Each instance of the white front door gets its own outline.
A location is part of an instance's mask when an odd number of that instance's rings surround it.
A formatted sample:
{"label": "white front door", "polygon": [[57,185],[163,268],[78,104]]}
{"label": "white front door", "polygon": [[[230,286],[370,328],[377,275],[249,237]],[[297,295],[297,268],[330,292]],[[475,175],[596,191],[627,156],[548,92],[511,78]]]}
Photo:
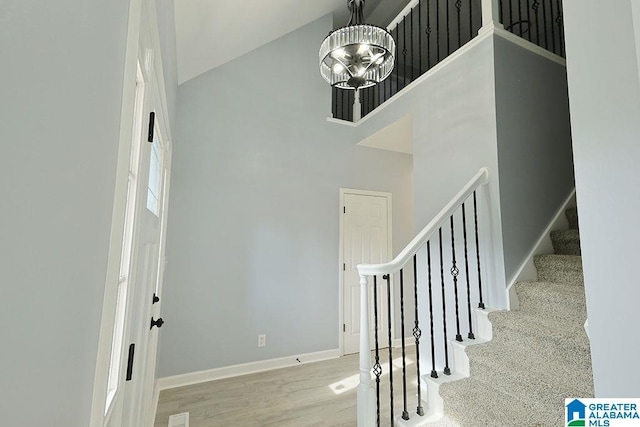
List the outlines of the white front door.
{"label": "white front door", "polygon": [[[120,253],[120,276],[117,284],[117,301],[111,302],[105,297],[105,310],[114,314],[108,317],[103,316],[103,330],[109,331],[109,358],[108,381],[98,378],[95,387],[106,391],[106,399],[102,400],[101,415],[92,415],[91,426],[118,427],[144,427],[153,425],[153,406],[157,337],[162,323],[160,314],[162,282],[165,262],[164,248],[168,199],[168,188],[171,160],[171,148],[167,115],[162,93],[160,58],[151,23],[156,14],[152,0],[141,0],[140,5],[139,39],[137,45],[137,71],[133,110],[127,120],[131,120],[131,152],[129,162],[127,195],[122,243],[117,249]],[[152,329],[152,318],[156,323]],[[94,398],[97,406],[101,403]]]}
{"label": "white front door", "polygon": [[128,345],[135,344],[135,356],[129,370],[130,374],[125,389],[124,417],[122,425],[137,426],[148,426],[152,415],[151,403],[154,391],[156,354],[158,334],[164,321],[160,315],[160,309],[162,301],[162,281],[164,269],[164,240],[166,224],[167,188],[170,158],[164,131],[163,120],[156,113],[151,142],[146,141],[141,166],[145,170],[146,186],[142,189],[138,241],[138,255],[136,261],[136,292],[132,301],[131,330]]}
{"label": "white front door", "polygon": [[[383,263],[389,261],[390,253],[390,233],[389,216],[391,202],[390,195],[382,193],[358,192],[350,192],[344,191],[343,198],[343,212],[342,243],[343,265],[342,277],[343,325],[343,353],[347,354],[359,352],[360,322],[360,280],[357,269],[357,264]],[[387,282],[381,277],[377,277],[377,321],[379,347],[383,348],[389,345],[388,333]],[[374,331],[373,278],[369,278],[370,284],[370,305],[371,342],[374,347]]]}

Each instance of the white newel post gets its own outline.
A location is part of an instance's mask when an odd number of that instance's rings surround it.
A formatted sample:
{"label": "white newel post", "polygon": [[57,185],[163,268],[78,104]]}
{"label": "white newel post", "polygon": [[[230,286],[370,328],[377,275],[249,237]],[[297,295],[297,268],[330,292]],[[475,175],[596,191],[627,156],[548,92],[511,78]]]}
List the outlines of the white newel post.
{"label": "white newel post", "polygon": [[499,19],[500,13],[499,4],[499,0],[482,0],[482,26],[479,31],[479,34],[482,34],[494,28],[498,28],[502,29],[504,28]]}
{"label": "white newel post", "polygon": [[360,94],[359,89],[355,89],[355,94],[353,108],[353,123],[358,122],[361,118],[361,111]]}
{"label": "white newel post", "polygon": [[360,275],[360,282],[361,288],[360,297],[360,339],[359,362],[360,379],[357,394],[357,427],[370,427],[374,425],[375,405],[375,398],[373,384],[370,373],[371,367],[370,323],[369,314],[369,294],[368,281],[366,276]]}

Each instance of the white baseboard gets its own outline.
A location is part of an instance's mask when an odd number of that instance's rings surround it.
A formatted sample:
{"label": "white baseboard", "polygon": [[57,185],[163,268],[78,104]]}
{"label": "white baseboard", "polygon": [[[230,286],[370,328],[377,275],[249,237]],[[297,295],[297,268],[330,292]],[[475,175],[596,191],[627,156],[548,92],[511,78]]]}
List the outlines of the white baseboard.
{"label": "white baseboard", "polygon": [[519,307],[517,296],[514,285],[519,282],[526,281],[537,281],[537,271],[534,264],[534,259],[535,255],[549,253],[553,253],[553,245],[550,236],[551,230],[566,229],[568,226],[568,221],[564,215],[566,209],[575,204],[575,189],[573,189],[551,220],[534,245],[528,255],[523,261],[509,282],[506,290],[507,294],[507,302],[509,310],[517,310]]}
{"label": "white baseboard", "polygon": [[338,358],[341,355],[339,349],[333,349],[324,351],[284,357],[218,368],[173,376],[160,378],[157,381],[157,389],[158,391],[216,380],[272,370],[303,364]]}

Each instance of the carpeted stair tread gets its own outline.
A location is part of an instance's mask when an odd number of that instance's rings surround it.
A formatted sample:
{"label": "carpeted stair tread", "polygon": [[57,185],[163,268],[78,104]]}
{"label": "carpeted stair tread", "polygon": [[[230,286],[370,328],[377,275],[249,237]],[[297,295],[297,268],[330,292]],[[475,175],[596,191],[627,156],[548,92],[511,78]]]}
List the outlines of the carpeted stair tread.
{"label": "carpeted stair tread", "polygon": [[568,220],[570,230],[571,229],[578,229],[578,215],[577,208],[573,207],[573,208],[566,209],[565,214]]}
{"label": "carpeted stair tread", "polygon": [[568,230],[553,230],[550,234],[555,254],[566,255],[581,255],[579,230],[575,229]]}
{"label": "carpeted stair tread", "polygon": [[519,311],[495,311],[488,314],[494,332],[491,342],[466,347],[470,365],[470,377],[440,385],[440,394],[444,401],[445,416],[439,426],[479,426],[506,427],[555,426],[564,424],[564,398],[594,396],[589,341],[583,326],[587,316],[582,271],[582,264],[576,208],[565,211],[571,229],[566,231],[554,231],[550,234],[556,254],[534,256],[534,261],[538,274],[538,282],[520,282],[515,285],[519,304]]}
{"label": "carpeted stair tread", "polygon": [[[533,426],[539,425],[544,426],[557,426],[561,420],[557,413],[541,410],[533,399],[523,400],[506,392],[494,388],[472,378],[459,381],[443,384],[440,389],[441,394],[447,403],[451,410],[446,410],[448,418],[462,426],[481,426],[504,427]],[[563,411],[563,404],[558,408],[561,416]]]}
{"label": "carpeted stair tread", "polygon": [[551,254],[547,255],[536,255],[534,258],[534,264],[538,273],[538,281],[575,284],[583,284],[582,261],[581,256],[573,255],[560,255]]}
{"label": "carpeted stair tread", "polygon": [[[573,285],[569,286],[564,283],[542,282],[521,282],[515,285],[518,293],[520,307],[519,312],[545,313],[545,317],[541,317],[541,319],[556,319],[564,321],[573,316],[581,317],[580,314],[586,315],[584,288],[582,285]],[[578,322],[582,319],[574,319]]]}

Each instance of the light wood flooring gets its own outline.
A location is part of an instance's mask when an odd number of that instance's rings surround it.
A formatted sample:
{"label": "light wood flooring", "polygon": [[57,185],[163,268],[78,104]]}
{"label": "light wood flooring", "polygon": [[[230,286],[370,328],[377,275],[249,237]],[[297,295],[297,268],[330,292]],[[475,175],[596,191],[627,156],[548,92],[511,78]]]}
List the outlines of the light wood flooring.
{"label": "light wood flooring", "polygon": [[[290,427],[323,426],[356,426],[356,391],[359,378],[358,371],[358,355],[354,354],[331,360],[307,364],[162,391],[160,395],[154,427],[167,427],[169,415],[186,412],[190,414],[190,427],[240,427],[267,426]],[[407,348],[407,403],[409,413],[415,413],[417,398],[415,351],[413,346]],[[384,367],[380,389],[381,403],[381,425],[389,425],[389,400],[388,349],[380,351],[380,362]],[[402,372],[401,349],[393,349],[394,417],[402,414]]]}

